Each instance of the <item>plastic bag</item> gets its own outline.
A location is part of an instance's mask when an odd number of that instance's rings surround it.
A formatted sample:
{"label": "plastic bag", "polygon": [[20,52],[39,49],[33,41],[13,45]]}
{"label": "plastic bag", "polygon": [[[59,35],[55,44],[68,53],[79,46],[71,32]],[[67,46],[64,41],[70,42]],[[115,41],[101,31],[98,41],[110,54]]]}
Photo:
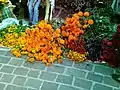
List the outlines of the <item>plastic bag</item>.
{"label": "plastic bag", "polygon": [[3,20],[1,24],[0,22],[0,30],[1,30],[11,25],[12,24],[20,25],[19,24],[19,20],[18,20],[14,18],[8,18],[4,20]]}
{"label": "plastic bag", "polygon": [[19,25],[19,20],[18,20],[14,18],[6,18],[8,19],[4,19],[2,22],[2,23],[6,23],[15,24]]}

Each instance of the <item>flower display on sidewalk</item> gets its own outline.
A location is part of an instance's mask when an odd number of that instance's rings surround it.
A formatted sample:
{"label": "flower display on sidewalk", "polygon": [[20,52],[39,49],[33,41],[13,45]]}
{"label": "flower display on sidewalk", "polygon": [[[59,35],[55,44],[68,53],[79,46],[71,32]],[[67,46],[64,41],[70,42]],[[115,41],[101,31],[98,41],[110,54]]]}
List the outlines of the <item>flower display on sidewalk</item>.
{"label": "flower display on sidewalk", "polygon": [[[0,45],[9,47],[11,49],[11,53],[18,58],[22,56],[26,56],[27,61],[31,62],[32,63],[37,61],[41,61],[43,63],[47,66],[49,66],[55,62],[56,60],[58,63],[62,63],[62,58],[65,57],[69,58],[73,61],[78,62],[82,62],[88,59],[92,61],[104,61],[110,64],[115,66],[119,65],[119,61],[120,61],[118,57],[120,52],[118,51],[120,50],[119,45],[119,27],[118,25],[117,31],[113,36],[113,32],[114,34],[113,28],[110,27],[111,24],[109,18],[105,17],[99,17],[95,15],[91,15],[91,13],[87,11],[83,12],[79,12],[74,14],[70,17],[68,17],[64,20],[59,21],[59,18],[56,22],[55,20],[50,22],[48,21],[41,21],[36,25],[33,27],[24,26],[20,25],[12,25],[0,31]],[[99,27],[103,25],[104,30]],[[115,54],[113,55],[111,57],[111,54]],[[98,28],[95,27],[98,26]],[[104,38],[106,37],[107,39]]]}

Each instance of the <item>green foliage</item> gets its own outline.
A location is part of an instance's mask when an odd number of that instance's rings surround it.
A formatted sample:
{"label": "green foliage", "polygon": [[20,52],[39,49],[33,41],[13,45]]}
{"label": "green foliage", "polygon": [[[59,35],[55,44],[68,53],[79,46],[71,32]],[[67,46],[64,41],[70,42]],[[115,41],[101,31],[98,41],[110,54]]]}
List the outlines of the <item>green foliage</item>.
{"label": "green foliage", "polygon": [[3,10],[1,9],[5,6],[4,5],[0,0],[0,10]]}
{"label": "green foliage", "polygon": [[110,18],[109,17],[97,16],[94,15],[93,17],[95,24],[90,27],[90,31],[89,29],[85,34],[85,38],[87,39],[92,38],[96,39],[101,40],[104,38],[108,38],[111,39],[114,32],[116,31],[115,26],[114,24],[110,22]]}
{"label": "green foliage", "polygon": [[111,39],[114,32],[115,33],[116,32],[116,28],[114,23],[111,22],[111,18],[113,17],[114,13],[110,5],[106,4],[105,5],[104,7],[99,7],[101,8],[97,7],[96,7],[92,9],[90,8],[86,10],[89,11],[93,14],[93,17],[92,17],[95,23],[94,22],[94,26],[93,24],[85,34],[85,39],[89,40],[87,39],[91,38],[101,40],[104,38],[106,38]]}
{"label": "green foliage", "polygon": [[64,22],[64,20],[59,18],[55,18],[48,23],[52,24],[54,29],[60,28],[63,24]]}

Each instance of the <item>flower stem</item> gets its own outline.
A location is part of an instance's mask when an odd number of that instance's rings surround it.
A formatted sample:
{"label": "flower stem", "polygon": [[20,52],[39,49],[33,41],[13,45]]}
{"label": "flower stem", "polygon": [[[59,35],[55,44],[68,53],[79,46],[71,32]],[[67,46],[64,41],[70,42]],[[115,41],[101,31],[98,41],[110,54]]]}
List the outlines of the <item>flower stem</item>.
{"label": "flower stem", "polygon": [[49,0],[46,0],[46,9],[45,16],[45,20],[48,20],[49,18],[49,14],[50,4]]}

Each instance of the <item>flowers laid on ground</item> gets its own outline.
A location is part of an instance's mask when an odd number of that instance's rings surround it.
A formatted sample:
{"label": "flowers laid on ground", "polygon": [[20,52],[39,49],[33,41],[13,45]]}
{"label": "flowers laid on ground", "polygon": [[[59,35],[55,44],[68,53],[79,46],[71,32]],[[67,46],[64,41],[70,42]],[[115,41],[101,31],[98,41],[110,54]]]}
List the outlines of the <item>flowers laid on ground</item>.
{"label": "flowers laid on ground", "polygon": [[[83,39],[82,37],[89,27],[89,26],[94,24],[94,21],[91,19],[90,14],[89,12],[84,12],[84,13],[80,11],[80,12],[73,14],[74,15],[70,18],[66,18],[64,25],[61,27],[63,39],[65,40],[65,48],[67,48],[73,51],[83,55],[86,56],[85,52],[86,53],[87,52],[84,47],[85,43],[84,37]],[[84,60],[86,59],[81,59]]]}
{"label": "flowers laid on ground", "polygon": [[65,39],[69,42],[72,40],[77,40],[80,35],[84,34],[85,30],[89,27],[87,26],[94,24],[94,21],[91,19],[89,19],[90,14],[88,13],[90,12],[84,12],[86,13],[80,12],[74,14],[73,15],[71,18],[66,18],[64,25],[61,27],[62,31],[62,35],[64,38]]}
{"label": "flowers laid on ground", "polygon": [[[23,55],[27,55],[27,57],[28,61],[33,62],[36,60],[39,61],[41,61],[47,65],[53,64],[52,63],[56,60],[58,60],[58,62],[61,62],[62,56],[61,57],[62,51],[62,45],[64,45],[64,41],[61,37],[60,32],[61,32],[59,28],[58,27],[55,31],[52,26],[52,25],[49,24],[45,21],[41,21],[35,28],[29,29],[31,28],[26,29],[25,45],[21,48],[19,50],[17,49],[12,50],[12,53],[17,56],[19,56],[21,53]],[[20,54],[19,54],[17,54],[19,53],[20,51]],[[15,53],[17,52],[18,52],[18,53]]]}
{"label": "flowers laid on ground", "polygon": [[86,30],[90,24],[91,25],[95,23],[94,22],[92,19],[89,19],[89,14],[90,16],[89,12],[84,12],[86,13],[80,12],[74,14],[73,15],[71,18],[66,18],[64,25],[61,27],[62,33],[62,35],[64,39],[66,42],[64,43],[68,44],[66,43],[73,41],[71,40],[76,40],[74,41],[78,40],[79,36],[83,35]]}
{"label": "flowers laid on ground", "polygon": [[88,59],[85,57],[89,54],[86,52],[83,54],[77,53],[79,52],[71,51],[71,49],[67,55],[68,59],[69,58],[73,61],[78,62],[82,62]]}
{"label": "flowers laid on ground", "polygon": [[21,26],[15,25],[11,25],[11,26],[5,29],[0,32],[0,42],[1,46],[6,46],[12,49],[13,48],[20,47],[24,45],[25,43],[25,37],[26,35],[24,31],[25,31],[26,27],[19,25]]}

